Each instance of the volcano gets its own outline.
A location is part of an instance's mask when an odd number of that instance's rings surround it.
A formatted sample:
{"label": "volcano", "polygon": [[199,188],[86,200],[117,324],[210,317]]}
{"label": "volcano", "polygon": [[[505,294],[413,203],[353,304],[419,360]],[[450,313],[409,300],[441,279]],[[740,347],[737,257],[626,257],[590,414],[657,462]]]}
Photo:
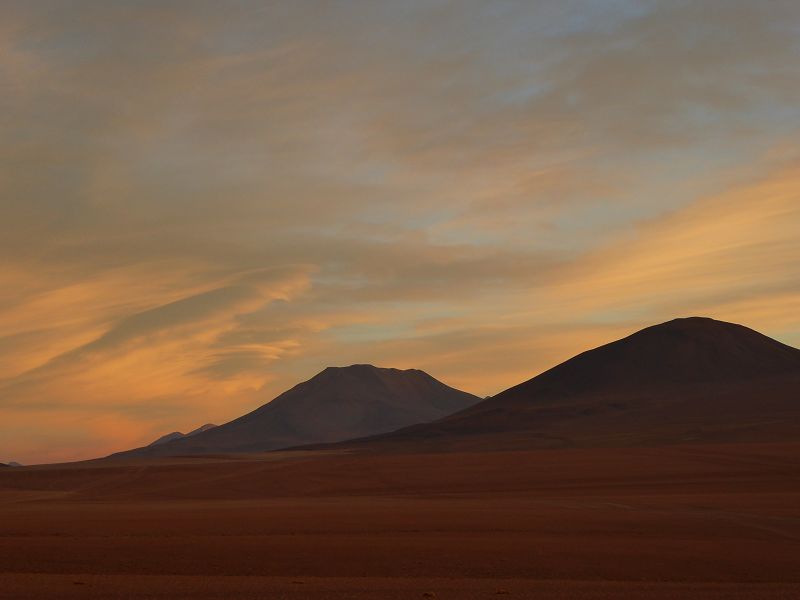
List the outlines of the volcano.
{"label": "volcano", "polygon": [[309,380],[299,384],[256,410],[226,424],[145,447],[113,455],[119,457],[258,452],[307,444],[331,442],[391,431],[409,425],[435,420],[478,402],[480,398],[448,386],[422,371],[414,369],[401,370],[361,364],[344,367],[329,367]]}
{"label": "volcano", "polygon": [[433,450],[447,448],[469,449],[627,445],[674,443],[792,440],[800,437],[800,351],[743,326],[701,317],[690,317],[652,326],[625,338],[581,354],[533,378],[462,411],[439,420],[351,443],[360,447],[402,447]]}

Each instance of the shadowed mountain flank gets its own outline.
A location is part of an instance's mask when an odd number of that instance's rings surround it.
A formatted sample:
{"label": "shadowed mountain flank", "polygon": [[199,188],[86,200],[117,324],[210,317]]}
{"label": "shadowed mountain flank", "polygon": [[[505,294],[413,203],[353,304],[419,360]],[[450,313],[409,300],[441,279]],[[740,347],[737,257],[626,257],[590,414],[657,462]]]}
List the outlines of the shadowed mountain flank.
{"label": "shadowed mountain flank", "polygon": [[111,456],[156,456],[264,451],[306,444],[332,442],[390,431],[410,425],[434,420],[463,409],[479,400],[476,396],[451,388],[422,371],[380,368],[369,365],[354,365],[347,367],[329,367],[311,379],[299,384],[258,409],[235,420],[202,432]]}
{"label": "shadowed mountain flank", "polygon": [[708,318],[692,317],[652,326],[623,339],[583,353],[543,373],[482,402],[433,423],[409,427],[393,433],[353,442],[355,446],[403,445],[431,449],[458,447],[485,448],[553,447],[579,445],[621,445],[708,441],[737,441],[793,439],[800,433],[800,351],[745,327]]}
{"label": "shadowed mountain flank", "polygon": [[200,427],[185,434],[177,431],[164,435],[152,442],[149,446],[156,446],[175,440],[193,436],[206,431],[215,427],[217,425],[208,423],[210,424],[205,424]]}

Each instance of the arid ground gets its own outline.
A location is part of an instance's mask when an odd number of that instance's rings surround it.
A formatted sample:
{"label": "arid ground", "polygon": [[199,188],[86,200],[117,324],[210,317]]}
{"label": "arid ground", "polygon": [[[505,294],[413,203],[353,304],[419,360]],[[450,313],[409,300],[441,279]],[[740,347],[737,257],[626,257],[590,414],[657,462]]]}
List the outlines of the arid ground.
{"label": "arid ground", "polygon": [[3,470],[0,474],[0,597],[5,598],[454,598],[570,598],[727,599],[800,597],[800,443],[676,446],[655,448],[534,450],[521,452],[410,454],[357,454],[338,452],[291,452],[237,457],[153,459],[123,463],[97,462]]}

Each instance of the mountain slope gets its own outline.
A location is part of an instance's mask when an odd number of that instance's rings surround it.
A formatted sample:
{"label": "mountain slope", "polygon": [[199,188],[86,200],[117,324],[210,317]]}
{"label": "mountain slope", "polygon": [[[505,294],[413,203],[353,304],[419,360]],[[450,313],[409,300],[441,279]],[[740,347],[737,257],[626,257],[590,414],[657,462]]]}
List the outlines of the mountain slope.
{"label": "mountain slope", "polygon": [[800,435],[800,350],[785,345],[743,326],[694,316],[650,327],[623,339],[579,355],[539,375],[471,407],[433,423],[410,427],[392,433],[354,442],[351,446],[404,446],[417,449],[462,448],[511,448],[596,445],[626,445],[696,441],[730,441],[792,439]]}
{"label": "mountain slope", "polygon": [[447,386],[422,371],[379,368],[369,365],[354,365],[347,367],[330,367],[309,380],[294,387],[258,409],[231,422],[197,434],[118,454],[112,456],[149,456],[263,451],[305,444],[331,442],[390,431],[412,424],[430,421],[460,410],[478,401],[477,397]]}
{"label": "mountain slope", "polygon": [[149,446],[155,446],[169,442],[174,440],[193,436],[213,428],[217,425],[208,423],[210,424],[205,424],[200,427],[185,434],[177,431],[166,434],[153,441]]}

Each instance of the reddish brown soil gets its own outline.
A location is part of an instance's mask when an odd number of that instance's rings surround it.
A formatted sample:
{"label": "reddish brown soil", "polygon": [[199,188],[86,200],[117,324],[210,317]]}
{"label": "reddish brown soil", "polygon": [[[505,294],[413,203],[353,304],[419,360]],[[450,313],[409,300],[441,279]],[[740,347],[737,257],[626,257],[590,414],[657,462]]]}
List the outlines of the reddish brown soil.
{"label": "reddish brown soil", "polygon": [[727,599],[800,597],[800,443],[609,449],[538,450],[521,452],[379,455],[288,453],[259,456],[83,464],[3,470],[0,476],[0,598],[433,598],[570,598]]}

